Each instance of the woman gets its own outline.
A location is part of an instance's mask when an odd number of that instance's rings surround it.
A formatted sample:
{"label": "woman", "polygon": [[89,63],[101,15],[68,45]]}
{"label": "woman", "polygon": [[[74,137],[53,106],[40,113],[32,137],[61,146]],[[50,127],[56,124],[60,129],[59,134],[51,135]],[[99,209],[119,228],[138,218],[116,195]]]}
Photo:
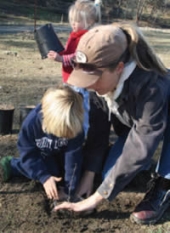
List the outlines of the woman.
{"label": "woman", "polygon": [[170,161],[168,157],[170,148],[169,139],[169,130],[170,126],[169,122],[168,113],[170,82],[168,78],[169,72],[156,55],[143,36],[139,29],[129,24],[117,24],[99,26],[86,33],[81,39],[77,48],[75,60],[74,64],[75,68],[70,77],[67,83],[93,90],[104,97],[107,102],[110,114],[109,114],[115,130],[119,137],[110,151],[103,170],[103,182],[94,194],[82,202],[74,203],[67,203],[67,201],[54,209],[57,210],[64,208],[79,212],[95,208],[103,199],[113,200],[116,196],[140,171],[144,170],[150,165],[152,157],[160,141],[164,137],[164,143],[162,152],[156,170],[156,176],[152,179],[152,183],[144,198],[131,215],[131,221],[142,224],[152,224],[158,221],[164,212],[168,208],[170,201]]}

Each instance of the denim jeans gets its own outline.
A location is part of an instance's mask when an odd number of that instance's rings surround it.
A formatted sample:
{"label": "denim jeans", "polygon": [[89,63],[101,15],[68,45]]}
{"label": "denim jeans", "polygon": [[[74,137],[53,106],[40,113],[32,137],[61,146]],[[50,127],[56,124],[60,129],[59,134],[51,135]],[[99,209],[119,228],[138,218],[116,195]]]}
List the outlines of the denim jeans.
{"label": "denim jeans", "polygon": [[109,172],[115,164],[117,160],[121,154],[127,137],[128,135],[129,134],[125,134],[122,136],[117,138],[117,139],[114,144],[111,148],[110,150],[104,166],[102,174],[102,179],[106,179],[105,178]]}
{"label": "denim jeans", "polygon": [[167,124],[164,134],[163,144],[161,154],[157,164],[156,171],[158,174],[167,179],[170,179],[170,116],[168,116]]}

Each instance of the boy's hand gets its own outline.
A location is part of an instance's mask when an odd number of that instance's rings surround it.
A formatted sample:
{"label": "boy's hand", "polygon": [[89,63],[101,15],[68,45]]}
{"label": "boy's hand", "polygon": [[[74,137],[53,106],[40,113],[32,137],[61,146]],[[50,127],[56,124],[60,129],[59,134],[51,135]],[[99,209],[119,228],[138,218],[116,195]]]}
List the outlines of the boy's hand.
{"label": "boy's hand", "polygon": [[47,179],[43,185],[44,188],[48,198],[50,199],[54,199],[58,200],[59,198],[58,190],[57,189],[56,182],[62,181],[60,180],[63,178],[51,176],[49,179]]}
{"label": "boy's hand", "polygon": [[62,56],[60,56],[57,52],[53,51],[49,51],[49,53],[47,55],[48,58],[59,62],[62,62],[63,58],[62,60]]}

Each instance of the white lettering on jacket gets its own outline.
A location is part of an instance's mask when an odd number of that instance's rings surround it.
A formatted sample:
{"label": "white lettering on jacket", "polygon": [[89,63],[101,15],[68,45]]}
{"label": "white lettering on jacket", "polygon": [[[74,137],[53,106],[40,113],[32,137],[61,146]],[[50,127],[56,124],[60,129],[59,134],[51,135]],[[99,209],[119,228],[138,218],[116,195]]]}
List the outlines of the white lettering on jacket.
{"label": "white lettering on jacket", "polygon": [[[52,149],[52,144],[53,140],[48,138],[49,137],[42,137],[44,138],[36,139],[35,138],[36,144],[36,146],[41,149],[45,148]],[[59,149],[57,148],[62,147],[67,146],[68,142],[68,140],[64,138],[61,138],[54,140],[54,149]]]}

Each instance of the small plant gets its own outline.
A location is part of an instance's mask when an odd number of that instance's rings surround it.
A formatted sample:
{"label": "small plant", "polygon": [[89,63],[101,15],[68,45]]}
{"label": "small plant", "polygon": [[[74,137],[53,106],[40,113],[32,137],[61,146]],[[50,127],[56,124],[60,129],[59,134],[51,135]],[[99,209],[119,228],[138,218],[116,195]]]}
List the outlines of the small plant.
{"label": "small plant", "polygon": [[170,231],[167,232],[167,229],[162,228],[164,227],[160,227],[157,229],[155,229],[151,230],[151,229],[147,232],[150,233],[167,233],[170,232]]}

